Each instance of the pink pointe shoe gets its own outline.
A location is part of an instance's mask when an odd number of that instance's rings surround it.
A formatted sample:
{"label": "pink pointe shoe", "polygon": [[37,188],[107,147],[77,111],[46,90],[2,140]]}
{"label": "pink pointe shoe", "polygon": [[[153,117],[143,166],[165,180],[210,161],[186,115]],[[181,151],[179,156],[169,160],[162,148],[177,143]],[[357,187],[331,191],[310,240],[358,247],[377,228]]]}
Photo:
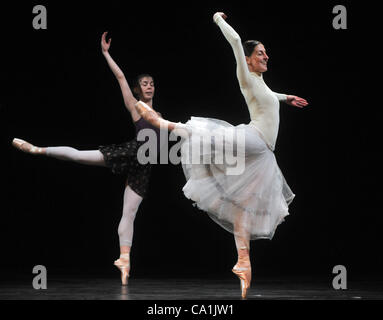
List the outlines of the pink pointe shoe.
{"label": "pink pointe shoe", "polygon": [[121,274],[121,282],[123,286],[128,285],[128,281],[130,269],[130,255],[129,253],[127,254],[121,254],[119,259],[114,262],[114,265],[120,270]]}
{"label": "pink pointe shoe", "polygon": [[251,267],[242,268],[240,267],[234,266],[234,268],[232,270],[233,273],[237,275],[237,276],[240,280],[241,290],[241,294],[242,298],[246,299],[248,289],[250,288],[251,276]]}
{"label": "pink pointe shoe", "polygon": [[45,148],[37,147],[23,140],[18,138],[14,138],[12,142],[12,144],[15,148],[20,150],[26,153],[34,154],[36,155],[41,154],[45,154]]}
{"label": "pink pointe shoe", "polygon": [[[233,267],[232,272],[240,279],[241,291],[241,295],[244,300],[247,296],[247,292],[250,287],[251,279],[252,275],[251,266],[250,260],[248,254],[244,255],[241,255],[238,260],[237,264]],[[242,248],[239,250],[249,250],[246,248]]]}

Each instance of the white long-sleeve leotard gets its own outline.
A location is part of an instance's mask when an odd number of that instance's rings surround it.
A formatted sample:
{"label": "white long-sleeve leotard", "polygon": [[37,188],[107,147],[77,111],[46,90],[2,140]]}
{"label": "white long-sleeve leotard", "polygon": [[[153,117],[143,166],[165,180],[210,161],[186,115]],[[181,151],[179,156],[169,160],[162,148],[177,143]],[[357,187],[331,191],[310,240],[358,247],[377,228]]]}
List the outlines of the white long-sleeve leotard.
{"label": "white long-sleeve leotard", "polygon": [[272,150],[274,150],[278,134],[279,124],[279,101],[286,101],[287,95],[273,92],[264,82],[262,74],[260,76],[255,73],[249,71],[240,37],[237,33],[219,14],[214,14],[214,20],[221,30],[223,34],[232,47],[235,57],[237,65],[237,76],[242,94],[243,94],[249,110],[251,120],[250,124],[254,125],[262,134],[265,141]]}

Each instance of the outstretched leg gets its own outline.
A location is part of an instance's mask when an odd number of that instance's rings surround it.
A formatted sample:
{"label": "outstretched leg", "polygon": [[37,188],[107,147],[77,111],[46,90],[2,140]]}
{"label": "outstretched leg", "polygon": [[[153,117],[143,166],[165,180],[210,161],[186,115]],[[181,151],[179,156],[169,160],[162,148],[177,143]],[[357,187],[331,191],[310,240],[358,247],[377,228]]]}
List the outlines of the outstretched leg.
{"label": "outstretched leg", "polygon": [[86,165],[105,166],[105,162],[103,154],[98,150],[78,150],[74,148],[65,146],[63,147],[49,147],[45,148],[47,156],[66,161],[72,161]]}
{"label": "outstretched leg", "polygon": [[118,260],[116,260],[114,264],[119,268],[121,272],[121,276],[122,284],[126,286],[129,275],[130,267],[130,252],[132,244],[135,217],[143,198],[140,196],[129,187],[128,183],[127,181],[124,193],[124,197],[123,212],[118,229],[119,238],[120,246],[120,256]]}
{"label": "outstretched leg", "polygon": [[99,150],[83,151],[78,150],[74,148],[65,146],[63,147],[38,147],[33,145],[26,141],[16,138],[15,138],[12,143],[14,147],[24,152],[37,155],[43,155],[66,161],[72,161],[83,164],[90,165],[105,166],[104,158],[102,154]]}

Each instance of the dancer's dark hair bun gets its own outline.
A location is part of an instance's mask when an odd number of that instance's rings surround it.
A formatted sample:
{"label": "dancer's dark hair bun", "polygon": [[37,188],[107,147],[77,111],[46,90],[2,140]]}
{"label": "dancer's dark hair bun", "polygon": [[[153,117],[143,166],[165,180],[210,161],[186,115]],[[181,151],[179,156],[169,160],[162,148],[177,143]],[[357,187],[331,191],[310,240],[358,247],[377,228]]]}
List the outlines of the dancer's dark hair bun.
{"label": "dancer's dark hair bun", "polygon": [[256,46],[262,42],[255,40],[248,40],[244,42],[243,41],[243,45],[245,56],[250,57],[252,54]]}

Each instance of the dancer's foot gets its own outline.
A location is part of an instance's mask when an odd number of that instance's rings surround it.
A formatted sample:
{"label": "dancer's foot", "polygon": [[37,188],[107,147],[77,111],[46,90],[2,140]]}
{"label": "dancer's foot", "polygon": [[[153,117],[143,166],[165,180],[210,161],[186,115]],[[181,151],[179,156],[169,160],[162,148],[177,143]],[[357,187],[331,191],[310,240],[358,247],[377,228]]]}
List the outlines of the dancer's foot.
{"label": "dancer's foot", "polygon": [[232,272],[237,275],[238,278],[240,279],[241,291],[242,298],[246,298],[248,289],[250,288],[251,278],[252,274],[251,269],[251,265],[248,253],[248,249],[246,248],[243,248],[239,249],[241,253],[239,256],[237,264],[233,267]]}
{"label": "dancer's foot", "polygon": [[37,147],[21,139],[15,138],[14,138],[12,142],[12,145],[16,148],[24,152],[32,154],[46,154],[46,152],[45,148]]}
{"label": "dancer's foot", "polygon": [[129,274],[130,270],[130,254],[128,253],[124,254],[121,254],[119,259],[114,262],[114,265],[120,270],[121,274],[121,279],[122,285],[127,285],[128,283]]}

